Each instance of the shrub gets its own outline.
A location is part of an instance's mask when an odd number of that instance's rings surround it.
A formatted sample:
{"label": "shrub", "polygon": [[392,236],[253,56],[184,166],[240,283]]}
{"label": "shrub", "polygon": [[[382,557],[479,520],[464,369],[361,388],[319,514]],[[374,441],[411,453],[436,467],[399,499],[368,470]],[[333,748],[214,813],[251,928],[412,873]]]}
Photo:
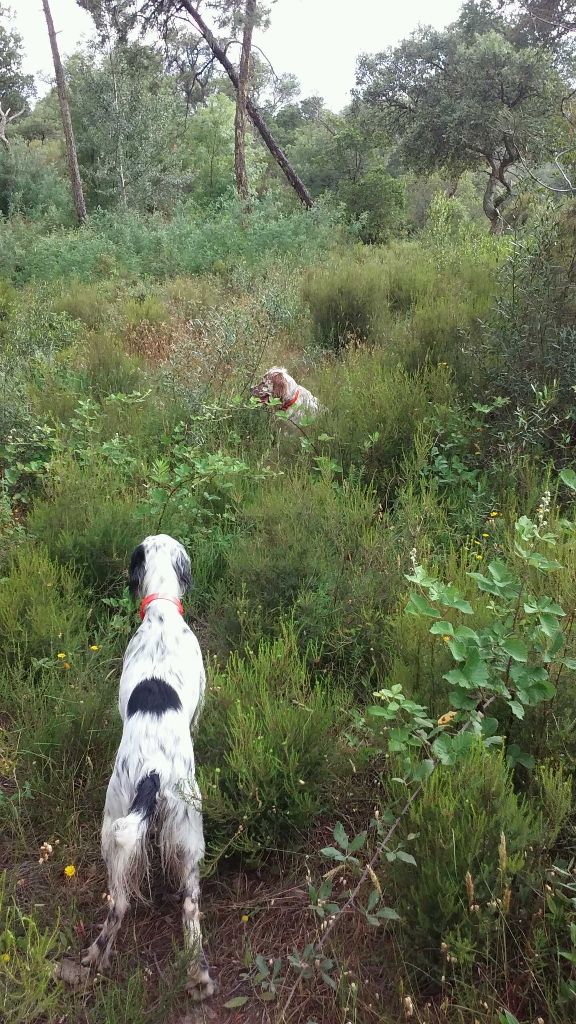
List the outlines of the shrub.
{"label": "shrub", "polygon": [[387,283],[384,269],[380,263],[372,262],[361,263],[356,259],[348,257],[324,269],[309,273],[303,287],[303,297],[310,310],[314,340],[318,345],[339,352],[353,342],[367,341],[373,337],[376,321],[381,318],[387,304]]}
{"label": "shrub", "polygon": [[55,656],[58,651],[65,651],[79,642],[79,638],[85,639],[88,610],[83,602],[78,579],[73,570],[54,564],[44,547],[38,547],[28,542],[16,548],[7,565],[3,567],[0,583],[0,651],[3,658],[13,663],[30,664],[32,660]]}
{"label": "shrub", "polygon": [[325,367],[317,389],[322,403],[329,411],[320,422],[320,429],[328,432],[329,440],[315,443],[348,470],[351,465],[362,469],[366,479],[374,481],[379,493],[389,492],[392,476],[413,444],[416,433],[429,418],[431,406],[444,407],[455,398],[449,370],[445,367],[425,367],[412,375],[400,366],[390,368],[385,352],[380,351],[349,351],[342,361]]}
{"label": "shrub", "polygon": [[196,743],[207,834],[213,852],[226,843],[227,852],[242,851],[260,860],[267,852],[291,843],[324,812],[336,804],[339,778],[347,775],[344,745],[340,738],[351,698],[325,678],[315,681],[302,655],[294,631],[286,627],[277,641],[262,640],[255,651],[248,651],[243,658],[233,653],[223,671],[213,670]]}
{"label": "shrub", "polygon": [[379,243],[386,242],[392,233],[400,228],[404,207],[404,190],[403,183],[389,174],[380,167],[375,167],[370,169],[354,181],[348,180],[340,185],[339,194],[350,216],[360,220],[359,237],[366,243]]}
{"label": "shrub", "polygon": [[386,611],[395,597],[399,574],[386,524],[378,520],[374,493],[354,480],[338,485],[328,471],[315,480],[299,470],[285,476],[281,487],[275,482],[266,484],[237,514],[237,536],[228,554],[227,571],[215,592],[214,603],[208,617],[211,634],[223,646],[256,643],[263,633],[276,635],[281,619],[292,614],[302,651],[309,649],[310,641],[318,644],[318,655],[325,670],[343,672],[360,692],[366,680],[385,660],[387,649]]}
{"label": "shrub", "polygon": [[64,565],[73,566],[90,586],[107,590],[118,588],[125,574],[130,553],[144,536],[137,494],[127,488],[122,474],[112,465],[94,460],[89,469],[70,460],[53,464],[46,484],[45,497],[37,499],[31,511],[28,524],[30,534],[46,546],[52,558]]}
{"label": "shrub", "polygon": [[[397,861],[393,873],[397,906],[402,917],[401,944],[405,951],[406,963],[417,969],[425,964],[428,977],[434,963],[438,974],[443,972],[441,946],[444,941],[450,951],[453,943],[481,944],[480,935],[498,925],[498,917],[491,908],[492,901],[502,898],[525,863],[528,846],[542,841],[542,820],[514,791],[511,775],[500,752],[489,752],[478,742],[456,765],[449,768],[440,765],[424,785],[423,792],[415,802],[405,824],[406,832],[416,835],[409,847],[416,861],[416,869]],[[473,887],[473,898],[467,893],[467,872]],[[502,834],[505,838],[506,864],[503,864]],[[478,912],[470,912],[471,903],[479,907]]]}

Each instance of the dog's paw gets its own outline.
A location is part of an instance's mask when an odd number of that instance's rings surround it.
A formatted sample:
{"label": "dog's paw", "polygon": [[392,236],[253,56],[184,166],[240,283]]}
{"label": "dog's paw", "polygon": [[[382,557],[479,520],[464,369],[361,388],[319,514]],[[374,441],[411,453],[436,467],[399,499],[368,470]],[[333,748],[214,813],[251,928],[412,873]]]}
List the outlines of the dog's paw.
{"label": "dog's paw", "polygon": [[75,988],[84,986],[90,981],[90,971],[88,966],[83,963],[80,964],[70,958],[62,958],[64,959],[55,965],[53,973],[55,979],[60,980],[71,987]]}
{"label": "dog's paw", "polygon": [[206,966],[195,966],[190,970],[188,981],[186,987],[186,991],[194,1001],[198,1002],[208,998],[215,994],[217,990],[216,984],[212,979]]}

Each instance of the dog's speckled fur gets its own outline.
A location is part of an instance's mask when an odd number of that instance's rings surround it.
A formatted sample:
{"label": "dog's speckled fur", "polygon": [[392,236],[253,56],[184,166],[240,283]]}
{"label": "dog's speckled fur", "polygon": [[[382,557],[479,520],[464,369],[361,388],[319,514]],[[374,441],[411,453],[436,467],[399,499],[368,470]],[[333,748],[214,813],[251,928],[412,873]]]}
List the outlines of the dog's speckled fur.
{"label": "dog's speckled fur", "polygon": [[[113,772],[108,786],[102,830],[102,854],[108,870],[110,906],[102,931],[85,955],[83,965],[99,968],[107,965],[111,949],[128,906],[129,894],[138,890],[138,881],[146,865],[146,837],[151,817],[157,821],[163,867],[179,885],[183,899],[183,928],[192,956],[188,988],[195,1000],[210,996],[215,988],[202,954],[199,906],[199,865],[204,855],[204,843],[200,795],[195,778],[195,765],[190,726],[200,712],[205,686],[205,673],[199,643],[174,603],[159,598],[147,606],[142,623],[126,648],[119,690],[119,709],[124,726]],[[148,536],[132,553],[129,584],[133,598],[140,600],[154,592],[181,598],[191,584],[190,560],[183,546],[167,535]]]}
{"label": "dog's speckled fur", "polygon": [[[251,388],[251,395],[259,399],[262,404],[267,404],[272,399],[278,399],[283,405],[289,403],[298,392],[298,396],[294,404],[290,405],[282,419],[286,422],[297,426],[305,419],[313,418],[318,414],[319,408],[318,400],[305,388],[297,383],[284,367],[274,366],[266,372],[259,383]],[[279,411],[282,406],[273,406],[274,411]]]}

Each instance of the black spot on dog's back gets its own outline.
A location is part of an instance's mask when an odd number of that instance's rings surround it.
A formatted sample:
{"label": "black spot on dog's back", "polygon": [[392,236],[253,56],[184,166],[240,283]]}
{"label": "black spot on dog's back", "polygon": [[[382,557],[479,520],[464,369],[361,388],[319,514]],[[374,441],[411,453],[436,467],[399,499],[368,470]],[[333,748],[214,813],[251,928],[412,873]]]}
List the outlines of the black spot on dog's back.
{"label": "black spot on dog's back", "polygon": [[155,715],[160,718],[167,710],[181,711],[182,707],[180,699],[174,688],[164,681],[154,677],[142,681],[135,687],[130,696],[127,707],[127,713],[128,719],[139,712]]}

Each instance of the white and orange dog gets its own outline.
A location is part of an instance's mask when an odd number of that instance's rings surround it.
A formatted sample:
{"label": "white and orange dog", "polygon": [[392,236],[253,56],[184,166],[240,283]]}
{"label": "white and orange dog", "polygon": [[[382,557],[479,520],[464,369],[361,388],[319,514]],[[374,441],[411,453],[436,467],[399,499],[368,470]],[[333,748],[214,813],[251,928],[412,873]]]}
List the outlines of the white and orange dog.
{"label": "white and orange dog", "polygon": [[167,535],[148,536],[134,551],[130,562],[129,587],[133,598],[139,599],[142,623],[132,638],[125,653],[119,691],[119,709],[123,724],[123,732],[106,797],[102,830],[102,854],[108,870],[109,911],[101,931],[81,962],[86,967],[105,967],[128,906],[130,894],[137,892],[140,878],[147,865],[147,833],[152,820],[156,825],[163,868],[177,884],[183,900],[182,910],[185,941],[192,953],[187,990],[197,1001],[213,994],[215,988],[202,953],[199,904],[199,866],[204,854],[204,844],[201,799],[195,777],[195,763],[190,727],[199,715],[205,688],[205,672],[198,640],[183,618],[181,599],[191,583],[190,559],[182,545]]}
{"label": "white and orange dog", "polygon": [[319,411],[319,402],[311,392],[297,383],[284,367],[274,366],[266,372],[259,383],[251,388],[251,395],[256,398],[263,404],[268,404],[273,399],[279,400],[280,404],[271,407],[276,411],[290,414],[286,417],[281,417],[284,421],[297,426],[305,420],[316,416]]}

